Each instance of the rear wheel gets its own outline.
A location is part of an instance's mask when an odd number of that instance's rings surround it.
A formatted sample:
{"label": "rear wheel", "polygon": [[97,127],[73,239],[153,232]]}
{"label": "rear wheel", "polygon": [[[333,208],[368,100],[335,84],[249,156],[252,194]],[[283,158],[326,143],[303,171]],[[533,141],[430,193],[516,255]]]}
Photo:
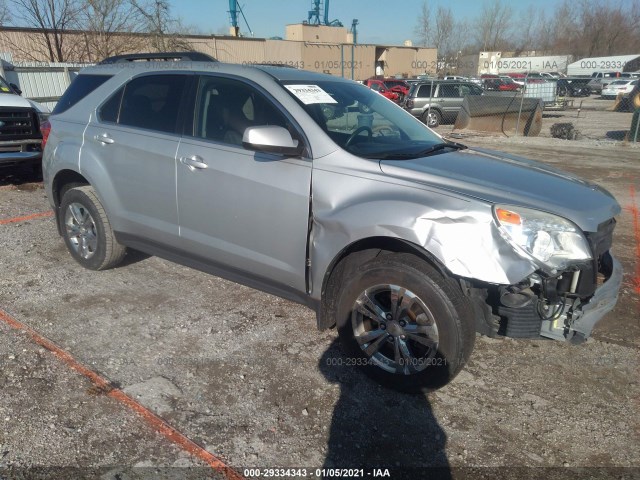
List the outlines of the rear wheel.
{"label": "rear wheel", "polygon": [[431,110],[424,113],[423,118],[423,122],[428,126],[432,128],[438,127],[440,125],[442,118],[440,113],[436,110]]}
{"label": "rear wheel", "polygon": [[72,188],[64,193],[60,207],[58,220],[61,224],[64,240],[73,258],[85,268],[93,270],[101,270],[113,267],[120,263],[126,254],[126,248],[117,242],[105,211],[94,189],[90,186],[86,185]]}
{"label": "rear wheel", "polygon": [[442,275],[421,259],[409,254],[390,253],[375,258],[350,272],[337,298],[337,321],[340,339],[350,364],[361,366],[368,375],[381,384],[400,391],[414,393],[429,391],[442,387],[452,380],[469,358],[475,339],[473,309],[455,281]]}

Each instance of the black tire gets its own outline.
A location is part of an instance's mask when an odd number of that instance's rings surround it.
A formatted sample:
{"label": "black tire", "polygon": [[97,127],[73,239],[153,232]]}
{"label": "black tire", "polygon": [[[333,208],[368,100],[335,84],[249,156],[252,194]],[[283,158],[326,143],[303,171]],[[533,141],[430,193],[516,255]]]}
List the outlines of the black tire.
{"label": "black tire", "polygon": [[[456,281],[441,274],[425,261],[413,255],[405,253],[387,253],[379,256],[355,268],[346,268],[343,282],[336,299],[336,321],[342,346],[350,365],[359,365],[367,375],[384,386],[407,393],[419,393],[431,391],[446,385],[456,376],[466,363],[471,353],[475,340],[475,323],[472,305]],[[362,306],[367,302],[363,296],[365,291],[381,309],[378,317],[365,314]],[[412,298],[410,291],[415,296],[412,301],[395,309],[384,298]],[[406,293],[386,294],[383,287],[406,289]],[[425,338],[438,341],[433,348],[425,347],[423,342]],[[371,339],[361,345],[356,338],[363,339],[365,335]],[[379,321],[383,314],[389,325]],[[364,352],[364,348],[373,348],[370,353]],[[423,329],[422,334],[417,334],[417,328]],[[423,341],[413,340],[420,335]],[[399,355],[403,351],[410,355]],[[412,305],[409,310],[404,305]],[[426,311],[420,306],[426,306]]]}
{"label": "black tire", "polygon": [[82,266],[91,270],[102,270],[114,267],[122,261],[126,253],[126,248],[117,242],[105,211],[94,189],[90,185],[72,187],[64,193],[58,213],[58,219],[65,243],[72,257]]}
{"label": "black tire", "polygon": [[425,124],[430,128],[434,128],[438,127],[441,123],[442,117],[439,111],[434,109],[429,110],[424,113],[422,119]]}

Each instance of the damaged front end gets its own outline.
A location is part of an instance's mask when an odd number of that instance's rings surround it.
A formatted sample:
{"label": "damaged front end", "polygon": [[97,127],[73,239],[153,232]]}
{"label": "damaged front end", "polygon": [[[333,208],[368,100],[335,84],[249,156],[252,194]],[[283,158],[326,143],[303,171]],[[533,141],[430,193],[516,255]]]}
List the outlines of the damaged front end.
{"label": "damaged front end", "polygon": [[[496,220],[503,236],[516,250],[529,259],[533,258],[540,267],[535,272],[516,284],[505,286],[487,286],[483,289],[473,289],[472,297],[485,303],[483,315],[484,323],[479,325],[479,331],[491,336],[500,335],[516,338],[535,338],[539,336],[581,344],[588,338],[598,321],[615,306],[622,280],[622,269],[620,264],[610,253],[615,222],[613,218],[599,225],[597,233],[583,233],[577,227],[566,220],[526,209],[513,210],[499,206],[494,208]],[[551,218],[553,222],[545,221],[544,216]]]}

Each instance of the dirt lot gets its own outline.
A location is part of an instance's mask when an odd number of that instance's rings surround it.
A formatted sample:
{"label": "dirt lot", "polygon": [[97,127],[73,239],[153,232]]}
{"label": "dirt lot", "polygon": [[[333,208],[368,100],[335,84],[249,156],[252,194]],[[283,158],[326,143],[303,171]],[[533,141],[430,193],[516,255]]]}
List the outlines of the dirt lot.
{"label": "dirt lot", "polygon": [[[334,365],[341,357],[334,332],[317,333],[312,312],[298,305],[156,258],[133,254],[123,267],[99,273],[84,270],[69,257],[50,217],[43,216],[2,224],[3,220],[49,211],[41,184],[27,171],[0,172],[0,309],[52,341],[160,417],[191,440],[242,473],[246,467],[305,467],[310,474],[320,467],[388,467],[393,478],[486,478],[495,477],[640,478],[639,370],[640,360],[640,289],[637,211],[640,204],[640,148],[606,138],[606,133],[599,138],[573,142],[547,138],[527,139],[464,135],[463,144],[516,152],[575,172],[608,188],[623,206],[615,237],[615,253],[625,267],[625,279],[618,306],[598,327],[592,340],[578,347],[547,340],[525,341],[479,337],[470,363],[452,384],[429,396],[410,396],[393,393],[369,382],[352,367]],[[202,459],[121,400],[101,390],[27,335],[0,322],[0,477],[30,467],[79,467],[56,478],[82,476],[91,468],[102,467],[101,479],[216,476]],[[443,470],[423,470],[437,465]]]}

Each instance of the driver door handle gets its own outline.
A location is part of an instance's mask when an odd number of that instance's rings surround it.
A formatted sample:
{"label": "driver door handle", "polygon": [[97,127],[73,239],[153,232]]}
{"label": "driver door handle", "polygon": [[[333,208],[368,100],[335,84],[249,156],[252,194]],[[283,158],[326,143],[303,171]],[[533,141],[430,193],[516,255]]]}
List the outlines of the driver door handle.
{"label": "driver door handle", "polygon": [[203,162],[203,160],[200,156],[195,155],[188,157],[181,157],[180,162],[188,166],[192,171],[196,169],[205,169],[209,166]]}
{"label": "driver door handle", "polygon": [[114,140],[108,133],[104,133],[100,135],[95,135],[94,138],[97,141],[104,144],[114,144]]}

